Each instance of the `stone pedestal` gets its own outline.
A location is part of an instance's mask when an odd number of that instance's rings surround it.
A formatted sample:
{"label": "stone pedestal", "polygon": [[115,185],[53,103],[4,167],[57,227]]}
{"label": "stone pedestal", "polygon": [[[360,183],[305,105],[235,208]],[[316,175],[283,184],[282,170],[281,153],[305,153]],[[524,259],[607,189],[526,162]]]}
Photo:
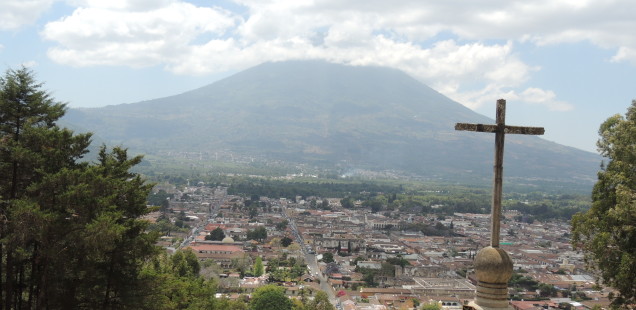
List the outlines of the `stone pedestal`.
{"label": "stone pedestal", "polygon": [[482,309],[506,309],[510,308],[509,304],[508,287],[508,282],[512,275],[513,269],[513,263],[508,254],[500,248],[487,247],[480,250],[475,257],[474,266],[478,282],[476,288],[476,294],[475,303]]}

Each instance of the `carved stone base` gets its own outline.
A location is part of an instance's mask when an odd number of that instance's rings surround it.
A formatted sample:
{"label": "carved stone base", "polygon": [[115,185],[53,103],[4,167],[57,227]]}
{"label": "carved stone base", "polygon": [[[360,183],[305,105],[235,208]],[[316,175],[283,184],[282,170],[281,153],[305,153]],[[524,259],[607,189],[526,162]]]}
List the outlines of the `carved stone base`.
{"label": "carved stone base", "polygon": [[508,297],[508,293],[507,284],[496,284],[484,282],[479,281],[477,285],[475,302],[479,305],[483,307],[494,308],[507,308],[509,304]]}
{"label": "carved stone base", "polygon": [[509,304],[507,307],[503,308],[495,308],[483,306],[476,304],[473,300],[466,305],[466,303],[463,307],[464,310],[470,309],[471,310],[511,310],[515,309],[511,306]]}
{"label": "carved stone base", "polygon": [[474,266],[478,282],[476,288],[476,294],[475,303],[485,309],[505,309],[509,308],[509,300],[507,284],[512,274],[513,264],[508,254],[500,248],[487,247],[480,250],[476,255]]}

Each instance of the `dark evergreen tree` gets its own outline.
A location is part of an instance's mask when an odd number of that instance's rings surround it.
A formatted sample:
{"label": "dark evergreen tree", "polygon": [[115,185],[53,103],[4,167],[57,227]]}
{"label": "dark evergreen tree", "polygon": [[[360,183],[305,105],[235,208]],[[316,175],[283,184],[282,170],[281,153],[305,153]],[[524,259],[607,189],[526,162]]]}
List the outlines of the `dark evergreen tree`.
{"label": "dark evergreen tree", "polygon": [[342,199],[341,200],[341,206],[344,208],[350,209],[354,207],[354,202],[352,198],[351,197],[347,197]]}
{"label": "dark evergreen tree", "polygon": [[281,245],[284,247],[288,247],[293,241],[293,239],[292,239],[287,236],[286,236],[281,239]]}
{"label": "dark evergreen tree", "polygon": [[256,240],[260,242],[263,242],[267,237],[267,231],[265,227],[261,226],[253,230],[248,230],[247,235],[247,239],[250,240]]}
{"label": "dark evergreen tree", "polygon": [[1,304],[6,309],[136,309],[143,303],[143,286],[138,275],[144,261],[156,254],[156,235],[145,233],[147,222],[139,219],[147,213],[146,200],[151,186],[128,170],[141,161],[141,157],[129,158],[125,149],[118,148],[108,151],[103,146],[95,163],[81,162],[90,143],[90,134],[74,134],[70,130],[59,128],[55,123],[65,112],[64,104],[54,101],[36,80],[30,70],[23,68],[18,70],[8,70],[0,82],[0,195],[0,254]]}
{"label": "dark evergreen tree", "polygon": [[219,227],[218,227],[213,230],[206,236],[205,235],[205,240],[221,241],[225,238],[225,234],[223,230]]}
{"label": "dark evergreen tree", "polygon": [[46,176],[62,169],[73,169],[83,166],[77,162],[86,152],[86,148],[90,142],[90,135],[73,135],[70,131],[57,128],[54,122],[64,114],[64,104],[54,101],[47,92],[41,90],[42,85],[36,82],[32,72],[25,68],[18,70],[8,70],[4,77],[0,78],[0,177],[0,240],[0,277],[2,284],[0,303],[7,309],[37,306],[42,283],[37,280],[41,275],[42,248],[44,240],[40,229],[51,220],[51,211],[33,201],[34,185],[41,183]]}

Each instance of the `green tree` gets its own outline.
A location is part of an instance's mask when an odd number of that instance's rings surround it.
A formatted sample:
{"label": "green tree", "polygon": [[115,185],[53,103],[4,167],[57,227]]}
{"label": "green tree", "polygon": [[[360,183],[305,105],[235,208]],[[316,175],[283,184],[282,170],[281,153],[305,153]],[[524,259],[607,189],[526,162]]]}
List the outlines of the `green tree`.
{"label": "green tree", "polygon": [[155,231],[161,234],[161,235],[170,236],[171,232],[174,231],[179,230],[179,228],[168,220],[166,219],[161,219],[163,220],[159,220],[155,223],[150,224],[148,228],[148,230],[153,231]]}
{"label": "green tree", "polygon": [[191,250],[180,251],[170,256],[166,253],[154,258],[145,264],[140,276],[146,283],[144,294],[147,297],[143,305],[139,305],[137,309],[154,309],[161,310],[184,309],[226,309],[226,303],[218,302],[214,297],[216,290],[216,283],[212,280],[205,280],[199,274],[200,266],[196,257]]}
{"label": "green tree", "polygon": [[290,238],[286,236],[284,237],[280,240],[282,246],[284,247],[288,247],[293,241],[294,240]]}
{"label": "green tree", "polygon": [[393,265],[398,265],[402,267],[404,267],[409,264],[408,260],[405,259],[399,256],[397,257],[390,257],[386,259],[386,262]]}
{"label": "green tree", "polygon": [[183,277],[190,276],[188,277],[198,276],[200,269],[200,265],[196,256],[192,250],[188,249],[189,250],[182,250],[178,251],[172,255],[171,259],[171,263],[172,271],[176,273],[179,276]]}
{"label": "green tree", "polygon": [[340,200],[341,206],[344,208],[350,209],[354,207],[354,201],[351,197],[347,197]]}
{"label": "green tree", "polygon": [[350,262],[350,265],[353,266],[357,266],[357,263],[360,261],[364,261],[365,259],[365,258],[361,256],[357,256],[355,259]]}
{"label": "green tree", "polygon": [[589,267],[596,272],[604,284],[618,290],[618,295],[612,296],[612,305],[617,306],[636,303],[636,231],[635,227],[636,219],[636,102],[634,99],[625,116],[616,115],[609,118],[601,125],[599,130],[600,138],[597,144],[600,154],[608,159],[607,164],[601,167],[592,195],[592,206],[587,212],[576,214],[573,219],[572,226],[572,239],[574,246],[583,250]]}
{"label": "green tree", "polygon": [[[32,239],[35,232],[19,222],[20,217],[25,214],[33,221],[31,225],[43,222],[46,216],[46,212],[39,212],[38,207],[28,199],[27,189],[31,184],[40,181],[46,173],[65,167],[72,168],[76,166],[75,161],[85,154],[84,148],[89,145],[90,135],[73,137],[71,132],[57,128],[54,122],[64,114],[64,104],[55,102],[46,91],[41,90],[42,85],[36,82],[32,72],[24,68],[18,70],[8,70],[0,80],[0,176],[0,241],[0,300],[0,308],[12,309],[18,307],[17,303],[23,303],[22,294],[27,293],[26,306],[31,307],[35,302],[35,295],[22,290],[34,275],[28,274],[25,282],[21,269],[32,267],[29,263],[29,256],[36,257],[40,256],[37,250],[43,240],[33,240],[28,245],[25,239]],[[70,146],[81,151],[54,151],[57,142],[65,147]],[[62,162],[47,159],[46,155],[53,155]],[[54,166],[50,167],[42,166],[45,162]],[[41,173],[35,170],[43,167]],[[20,238],[21,232],[27,238]],[[48,154],[43,154],[42,150],[46,150]],[[34,288],[31,284],[29,289]]]}
{"label": "green tree", "polygon": [[219,299],[216,303],[216,308],[214,309],[227,310],[248,310],[248,306],[246,303],[241,300],[240,300]]}
{"label": "green tree", "polygon": [[258,210],[256,206],[255,205],[251,205],[248,207],[249,211],[249,215],[250,219],[252,219],[258,216]]}
{"label": "green tree", "polygon": [[335,310],[335,308],[330,302],[328,297],[326,293],[322,291],[318,291],[312,301],[307,302],[305,309],[308,310]]}
{"label": "green tree", "polygon": [[554,285],[542,283],[540,284],[539,285],[539,291],[541,296],[544,297],[556,297],[557,293],[557,290]]}
{"label": "green tree", "polygon": [[267,285],[257,288],[252,295],[252,298],[249,304],[249,310],[292,310],[292,303],[290,299],[285,295],[285,289],[282,287],[274,285]]}
{"label": "green tree", "polygon": [[57,102],[35,81],[34,74],[26,68],[8,71],[0,80],[0,182],[0,277],[0,309],[75,309],[79,308],[110,309],[140,308],[145,298],[141,292],[145,285],[139,276],[142,263],[157,254],[156,233],[146,233],[148,222],[139,218],[149,212],[146,203],[151,186],[129,170],[141,161],[141,157],[129,158],[125,149],[115,148],[111,151],[102,146],[94,164],[81,160],[88,151],[91,134],[74,134],[71,130],[59,128],[55,123],[65,112],[64,104]]}
{"label": "green tree", "polygon": [[232,268],[236,269],[241,275],[241,278],[243,278],[246,272],[250,269],[252,265],[252,261],[249,255],[245,254],[244,253],[243,257],[237,258],[232,259],[231,262]]}
{"label": "green tree", "polygon": [[267,237],[267,231],[265,227],[261,226],[253,230],[248,230],[247,235],[247,239],[250,240],[256,240],[260,242],[263,242]]}
{"label": "green tree", "polygon": [[442,309],[440,305],[437,303],[426,303],[428,304],[424,304],[421,308],[421,310],[438,310]]}
{"label": "green tree", "polygon": [[262,259],[260,256],[256,258],[253,268],[253,273],[255,277],[260,277],[264,272],[264,266],[262,260]]}
{"label": "green tree", "polygon": [[211,240],[218,241],[222,241],[225,237],[224,230],[219,227],[218,227],[213,230],[207,235],[205,236],[205,240]]}
{"label": "green tree", "polygon": [[292,303],[292,310],[307,310],[305,305],[302,300],[298,299],[291,299]]}
{"label": "green tree", "polygon": [[286,220],[281,221],[280,223],[276,224],[276,229],[280,231],[282,231],[286,230],[286,229],[288,225],[288,221]]}
{"label": "green tree", "polygon": [[333,253],[327,252],[323,254],[322,262],[329,263],[334,262]]}
{"label": "green tree", "polygon": [[378,198],[374,198],[374,199],[364,201],[362,205],[366,207],[370,207],[370,208],[373,213],[377,213],[378,212],[382,209],[383,205],[383,200]]}

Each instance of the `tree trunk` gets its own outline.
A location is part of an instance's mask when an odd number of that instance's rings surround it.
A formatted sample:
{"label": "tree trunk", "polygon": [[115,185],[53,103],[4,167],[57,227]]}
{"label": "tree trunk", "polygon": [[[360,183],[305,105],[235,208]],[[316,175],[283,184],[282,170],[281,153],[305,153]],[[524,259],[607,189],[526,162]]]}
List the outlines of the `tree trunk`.
{"label": "tree trunk", "polygon": [[13,260],[12,253],[11,249],[7,249],[6,259],[5,282],[5,309],[14,309],[12,302],[13,302],[14,279],[13,270]]}
{"label": "tree trunk", "polygon": [[[4,304],[4,290],[2,286],[3,278],[3,250],[4,246],[1,242],[0,245],[0,308],[1,310]],[[0,224],[0,240],[3,238],[4,234],[3,232],[4,228],[4,224]],[[1,222],[3,220],[1,219],[0,219]],[[1,217],[2,213],[0,213]]]}
{"label": "tree trunk", "polygon": [[109,309],[110,296],[110,292],[112,284],[111,281],[114,270],[115,259],[114,258],[115,254],[114,250],[110,258],[110,263],[108,272],[107,277],[107,284],[105,293],[103,303],[102,309]]}
{"label": "tree trunk", "polygon": [[28,293],[27,304],[26,309],[32,309],[33,301],[34,299],[35,289],[37,285],[37,280],[39,276],[38,271],[37,259],[38,255],[38,243],[34,242],[33,246],[33,250],[31,258],[31,273],[30,277]]}
{"label": "tree trunk", "polygon": [[48,307],[47,303],[48,303],[47,280],[47,262],[42,260],[42,266],[40,266],[38,282],[36,289],[37,298],[35,308],[38,309],[47,309]]}
{"label": "tree trunk", "polygon": [[19,264],[18,273],[18,282],[16,286],[15,296],[16,302],[16,309],[23,309],[22,306],[23,299],[24,279],[24,274],[25,272],[24,267],[26,262],[22,260]]}

